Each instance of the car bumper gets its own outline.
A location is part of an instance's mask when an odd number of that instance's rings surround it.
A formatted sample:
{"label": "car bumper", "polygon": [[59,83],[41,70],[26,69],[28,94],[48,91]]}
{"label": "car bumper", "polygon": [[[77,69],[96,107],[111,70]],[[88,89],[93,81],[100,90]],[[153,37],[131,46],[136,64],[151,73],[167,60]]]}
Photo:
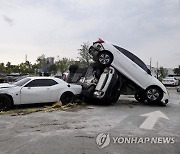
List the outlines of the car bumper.
{"label": "car bumper", "polygon": [[168,92],[164,92],[163,98],[162,98],[161,102],[163,102],[163,104],[167,104],[169,101],[169,99],[170,97]]}

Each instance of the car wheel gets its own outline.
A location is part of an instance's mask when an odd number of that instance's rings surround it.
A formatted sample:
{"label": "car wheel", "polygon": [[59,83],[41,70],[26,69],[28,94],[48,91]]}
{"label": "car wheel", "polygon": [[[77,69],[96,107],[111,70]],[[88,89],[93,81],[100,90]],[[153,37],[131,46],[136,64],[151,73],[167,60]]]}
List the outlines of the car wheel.
{"label": "car wheel", "polygon": [[119,100],[120,94],[121,93],[117,94],[115,94],[117,95],[111,98],[107,98],[101,101],[100,101],[102,105],[110,106],[110,105],[114,104]]}
{"label": "car wheel", "polygon": [[0,111],[5,111],[9,110],[12,106],[12,104],[11,100],[8,96],[4,95],[0,95]]}
{"label": "car wheel", "polygon": [[113,59],[113,56],[111,52],[110,54],[110,52],[105,50],[106,51],[102,51],[98,53],[97,57],[98,63],[99,63],[104,66],[108,66],[112,63]]}
{"label": "car wheel", "polygon": [[180,88],[177,88],[177,92],[180,92]]}
{"label": "car wheel", "polygon": [[143,93],[136,93],[135,96],[135,98],[138,102],[143,103],[145,102],[145,98]]}
{"label": "car wheel", "polygon": [[105,100],[98,100],[97,103],[104,106],[110,106],[112,103],[111,99],[107,99]]}
{"label": "car wheel", "polygon": [[146,93],[146,97],[148,102],[160,102],[163,96],[163,91],[159,88],[155,86],[150,86],[152,87],[147,88]]}
{"label": "car wheel", "polygon": [[66,92],[64,93],[63,93],[60,99],[60,101],[61,101],[63,105],[65,105],[69,103],[72,103],[73,102],[75,97],[73,93],[71,92]]}
{"label": "car wheel", "polygon": [[119,99],[120,95],[120,93],[116,95],[117,96],[113,98],[112,103],[116,103]]}

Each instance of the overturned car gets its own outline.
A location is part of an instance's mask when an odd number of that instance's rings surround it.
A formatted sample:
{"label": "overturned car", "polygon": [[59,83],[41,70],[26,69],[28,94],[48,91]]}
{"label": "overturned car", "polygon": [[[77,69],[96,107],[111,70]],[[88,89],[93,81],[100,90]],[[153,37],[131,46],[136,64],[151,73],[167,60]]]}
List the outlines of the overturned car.
{"label": "overturned car", "polygon": [[70,70],[70,73],[67,82],[71,83],[75,83],[80,85],[82,86],[82,90],[81,95],[86,101],[92,101],[96,102],[97,101],[102,103],[108,105],[112,103],[117,101],[119,99],[121,87],[122,85],[121,74],[116,71],[117,70],[112,67],[101,67],[102,66],[96,63],[95,63],[91,66],[84,68],[76,68],[75,66],[71,66],[69,70]]}
{"label": "overturned car", "polygon": [[89,53],[92,57],[95,62],[95,64],[87,68],[83,68],[71,67],[70,70],[69,82],[77,83],[82,85],[82,95],[86,98],[92,98],[101,102],[105,104],[110,104],[117,101],[120,95],[125,88],[130,88],[133,92],[137,101],[142,102],[159,103],[162,105],[167,105],[169,98],[169,94],[165,87],[158,79],[151,75],[151,71],[147,67],[142,60],[141,60],[136,56],[130,52],[116,45],[111,44],[99,39],[98,41],[93,43],[93,44],[89,49]]}

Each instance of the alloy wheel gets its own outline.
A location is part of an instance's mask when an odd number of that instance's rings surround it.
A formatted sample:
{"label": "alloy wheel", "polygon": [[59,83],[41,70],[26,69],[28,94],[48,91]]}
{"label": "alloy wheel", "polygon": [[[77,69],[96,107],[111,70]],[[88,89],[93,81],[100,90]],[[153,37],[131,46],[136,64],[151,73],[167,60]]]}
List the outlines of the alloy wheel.
{"label": "alloy wheel", "polygon": [[105,65],[109,63],[111,58],[109,58],[111,57],[107,54],[104,53],[100,55],[99,60],[100,63]]}
{"label": "alloy wheel", "polygon": [[149,89],[147,92],[147,98],[152,101],[155,101],[159,99],[160,94],[158,90],[154,88],[153,89]]}

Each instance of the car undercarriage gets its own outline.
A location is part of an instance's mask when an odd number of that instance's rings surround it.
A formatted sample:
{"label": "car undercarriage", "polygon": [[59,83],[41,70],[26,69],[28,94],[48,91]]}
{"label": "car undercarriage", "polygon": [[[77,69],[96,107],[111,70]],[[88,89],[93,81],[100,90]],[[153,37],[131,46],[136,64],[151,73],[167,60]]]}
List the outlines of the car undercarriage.
{"label": "car undercarriage", "polygon": [[97,64],[99,63],[94,63],[90,65],[92,66],[82,68],[78,68],[78,67],[74,65],[70,66],[69,70],[70,72],[67,81],[69,83],[73,83],[78,84],[82,86],[81,98],[87,100],[85,101],[97,102],[105,105],[109,105],[118,101],[120,94],[134,94],[141,89],[120,73],[113,67],[112,66],[102,67],[104,66]]}

